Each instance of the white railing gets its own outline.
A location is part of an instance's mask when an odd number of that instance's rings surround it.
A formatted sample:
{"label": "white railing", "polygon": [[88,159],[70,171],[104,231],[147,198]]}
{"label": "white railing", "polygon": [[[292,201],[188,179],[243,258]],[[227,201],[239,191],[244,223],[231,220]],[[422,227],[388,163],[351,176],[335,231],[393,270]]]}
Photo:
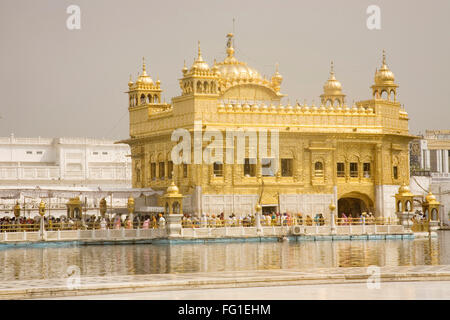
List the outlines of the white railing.
{"label": "white railing", "polygon": [[[102,241],[111,240],[138,240],[149,239],[164,238],[166,235],[166,229],[108,229],[106,230],[70,230],[46,231],[44,239],[48,241],[81,241],[98,240]],[[36,231],[32,232],[0,232],[0,242],[36,241],[41,240],[40,231]]]}

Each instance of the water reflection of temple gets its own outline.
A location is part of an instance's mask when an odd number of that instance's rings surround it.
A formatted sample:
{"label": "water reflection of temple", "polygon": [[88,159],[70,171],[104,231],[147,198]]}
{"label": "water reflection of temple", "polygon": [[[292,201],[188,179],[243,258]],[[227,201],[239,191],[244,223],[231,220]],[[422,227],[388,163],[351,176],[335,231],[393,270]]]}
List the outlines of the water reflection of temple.
{"label": "water reflection of temple", "polygon": [[83,276],[133,275],[163,273],[181,273],[250,270],[285,269],[310,269],[326,267],[344,267],[376,265],[381,266],[450,264],[450,247],[440,238],[445,235],[440,235],[439,239],[406,241],[393,240],[379,241],[308,241],[293,243],[266,242],[262,243],[233,243],[166,245],[130,245],[69,247],[23,248],[0,250],[0,280],[43,278],[57,278],[66,277],[68,266],[78,266]]}

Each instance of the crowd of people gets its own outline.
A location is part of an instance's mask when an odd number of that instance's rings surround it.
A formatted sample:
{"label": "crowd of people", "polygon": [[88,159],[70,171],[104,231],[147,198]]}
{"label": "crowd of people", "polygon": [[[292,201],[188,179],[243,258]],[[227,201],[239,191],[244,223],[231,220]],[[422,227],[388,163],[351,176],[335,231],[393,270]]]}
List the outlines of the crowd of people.
{"label": "crowd of people", "polygon": [[[52,216],[43,218],[45,230],[51,231],[64,230],[87,230],[98,229],[102,230],[111,229],[135,229],[139,228],[144,229],[158,228],[165,227],[165,219],[162,213],[154,215],[144,215],[146,216],[135,215],[134,217],[117,215],[111,218],[91,215],[84,218],[69,218],[65,216],[55,217]],[[41,216],[35,216],[34,218],[28,217],[4,217],[0,218],[0,232],[38,231],[40,227]]]}
{"label": "crowd of people", "polygon": [[[83,219],[79,218],[69,218],[65,216],[55,217],[44,217],[44,223],[45,229],[50,231],[63,230],[88,230],[97,229],[101,230],[112,229],[151,229],[164,228],[166,224],[166,220],[163,213],[146,215],[136,214],[131,217],[117,214],[114,217],[88,216]],[[200,216],[193,215],[185,213],[182,218],[182,227],[186,228],[225,227],[235,227],[240,226],[247,227],[256,226],[256,214],[250,214],[237,216],[233,213],[227,217],[223,212],[219,214],[211,214],[205,213]],[[271,213],[262,213],[260,222],[262,226],[290,226],[294,225],[317,226],[325,225],[325,219],[322,213],[318,213],[313,217],[299,213],[296,214],[271,212]],[[34,218],[18,217],[4,217],[0,218],[0,232],[11,231],[37,231],[40,227],[40,215]],[[338,225],[363,224],[374,224],[376,220],[374,216],[371,212],[364,212],[357,217],[350,214],[340,213],[336,221]],[[420,221],[427,219],[417,211],[413,219]]]}
{"label": "crowd of people", "polygon": [[[182,226],[186,228],[213,227],[234,227],[238,226],[249,227],[256,225],[256,214],[249,214],[240,216],[236,216],[234,213],[226,217],[223,212],[217,215],[215,214],[203,214],[199,217],[188,214],[184,214],[182,220]],[[260,222],[262,226],[281,226],[304,225],[309,226],[316,225],[320,226],[325,224],[325,219],[322,213],[316,214],[313,219],[309,214],[304,217],[301,213],[295,214],[285,213],[281,214],[276,212],[266,213],[262,214]]]}
{"label": "crowd of people", "polygon": [[363,212],[359,215],[352,215],[352,213],[347,213],[347,214],[343,212],[339,214],[339,216],[337,220],[337,224],[340,225],[362,224],[375,224],[376,220],[372,212]]}

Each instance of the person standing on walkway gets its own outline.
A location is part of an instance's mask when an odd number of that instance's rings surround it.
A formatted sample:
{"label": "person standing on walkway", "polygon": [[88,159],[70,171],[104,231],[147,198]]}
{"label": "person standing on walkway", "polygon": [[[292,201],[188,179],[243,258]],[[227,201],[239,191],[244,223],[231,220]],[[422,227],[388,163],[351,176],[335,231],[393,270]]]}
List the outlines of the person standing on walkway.
{"label": "person standing on walkway", "polygon": [[159,216],[159,218],[158,225],[159,223],[159,228],[164,228],[165,226],[165,219],[161,213]]}

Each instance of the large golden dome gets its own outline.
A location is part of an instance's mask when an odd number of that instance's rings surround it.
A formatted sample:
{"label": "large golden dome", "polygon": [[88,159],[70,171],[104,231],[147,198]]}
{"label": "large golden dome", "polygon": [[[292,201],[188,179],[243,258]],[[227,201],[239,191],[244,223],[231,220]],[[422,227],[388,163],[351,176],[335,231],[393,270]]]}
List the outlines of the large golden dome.
{"label": "large golden dome", "polygon": [[[218,75],[222,78],[226,80],[246,80],[250,81],[255,80],[263,80],[259,72],[253,68],[249,67],[245,62],[238,61],[234,56],[234,49],[231,44],[231,41],[227,45],[227,57],[221,62],[215,64]],[[232,33],[227,36],[232,38]]]}
{"label": "large golden dome", "polygon": [[378,70],[376,71],[375,76],[375,84],[390,84],[394,82],[395,78],[395,77],[392,71],[387,67],[386,60],[385,52],[383,49],[383,54],[382,67]]}

